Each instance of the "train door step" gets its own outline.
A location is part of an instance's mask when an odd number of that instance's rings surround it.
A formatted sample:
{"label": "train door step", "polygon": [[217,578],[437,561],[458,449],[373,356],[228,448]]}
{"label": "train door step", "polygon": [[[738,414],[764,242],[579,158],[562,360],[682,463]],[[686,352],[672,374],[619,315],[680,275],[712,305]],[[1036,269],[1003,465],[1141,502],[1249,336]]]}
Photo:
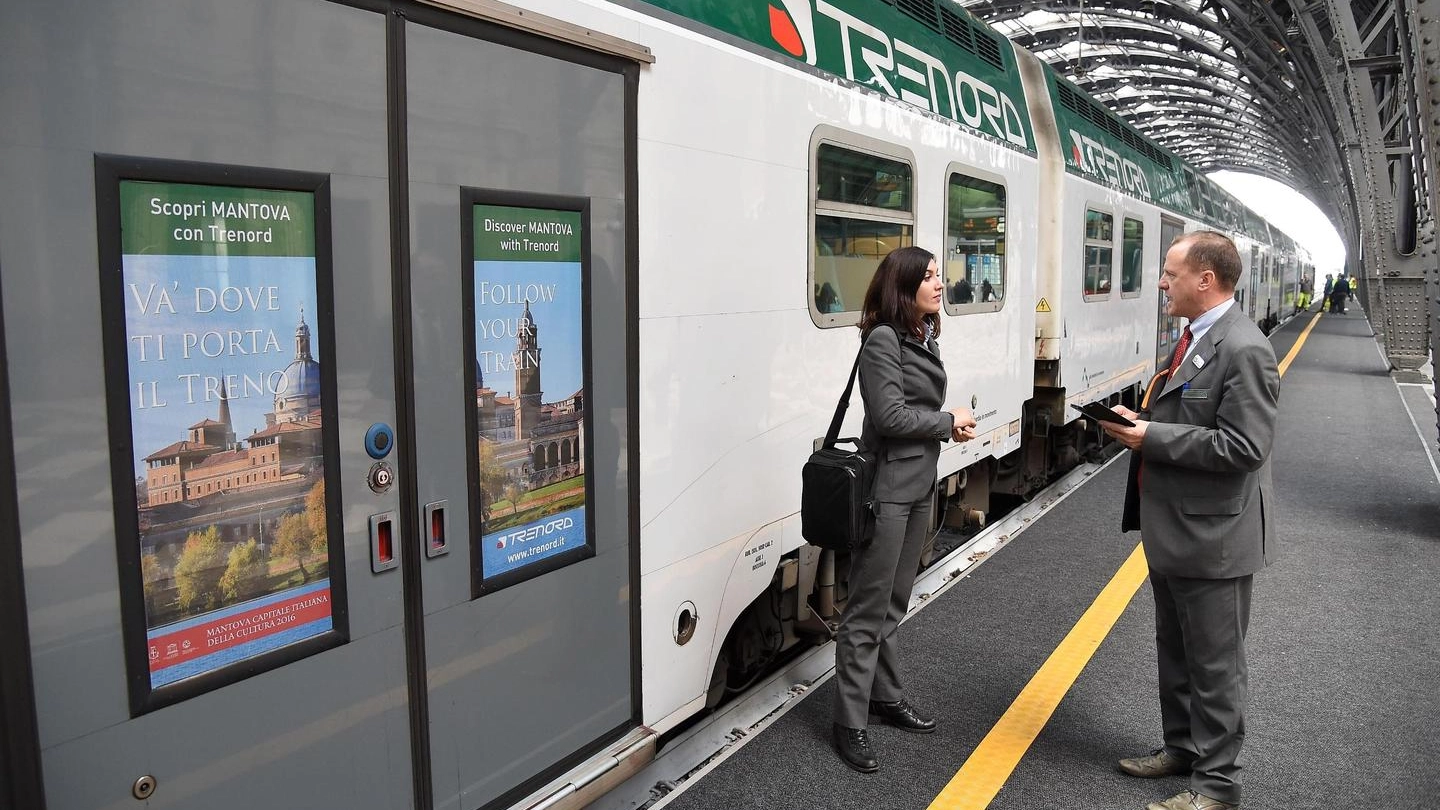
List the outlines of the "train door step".
{"label": "train door step", "polygon": [[658,735],[648,727],[640,726],[600,753],[579,765],[518,805],[522,810],[579,810],[641,770],[655,759]]}

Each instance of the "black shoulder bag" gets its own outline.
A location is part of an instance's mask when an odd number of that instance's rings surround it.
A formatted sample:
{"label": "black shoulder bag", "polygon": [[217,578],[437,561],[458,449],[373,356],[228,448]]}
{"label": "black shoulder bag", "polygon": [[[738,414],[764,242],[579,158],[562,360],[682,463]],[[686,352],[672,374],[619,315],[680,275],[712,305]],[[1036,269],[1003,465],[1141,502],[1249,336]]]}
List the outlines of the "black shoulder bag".
{"label": "black shoulder bag", "polygon": [[[856,437],[837,438],[857,377],[863,342],[821,447],[812,453],[802,470],[801,533],[806,542],[826,549],[847,550],[863,544],[867,537],[873,517],[874,485],[877,462]],[[855,450],[841,449],[837,444],[851,444]]]}

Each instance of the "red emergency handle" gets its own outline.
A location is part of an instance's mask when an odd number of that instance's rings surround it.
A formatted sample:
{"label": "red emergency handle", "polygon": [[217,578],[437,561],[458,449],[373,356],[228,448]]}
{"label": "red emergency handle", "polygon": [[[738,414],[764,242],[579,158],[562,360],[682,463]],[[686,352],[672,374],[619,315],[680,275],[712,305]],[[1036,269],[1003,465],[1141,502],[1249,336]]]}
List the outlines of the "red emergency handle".
{"label": "red emergency handle", "polygon": [[393,560],[392,521],[384,520],[377,525],[377,557],[380,563],[388,563]]}

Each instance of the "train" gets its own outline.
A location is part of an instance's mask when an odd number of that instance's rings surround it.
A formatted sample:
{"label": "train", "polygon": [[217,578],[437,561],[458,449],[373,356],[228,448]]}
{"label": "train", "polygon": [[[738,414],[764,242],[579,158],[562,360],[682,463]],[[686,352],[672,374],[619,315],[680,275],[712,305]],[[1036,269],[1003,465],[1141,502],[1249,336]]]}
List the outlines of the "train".
{"label": "train", "polygon": [[[1302,247],[1048,66],[948,0],[512,0],[127,0],[14,7],[0,33],[0,300],[3,304],[0,470],[0,704],[5,722],[1,793],[23,808],[580,808],[657,754],[672,736],[803,648],[828,640],[846,598],[846,554],[809,546],[799,534],[800,469],[827,426],[858,346],[858,308],[871,272],[890,249],[917,244],[938,255],[946,287],[941,347],[949,378],[946,407],[971,407],[979,439],[942,450],[935,526],[962,533],[1111,447],[1070,404],[1135,402],[1180,333],[1156,285],[1164,250],[1179,233],[1205,228],[1229,233],[1245,262],[1237,303],[1267,331],[1292,315],[1314,268]],[[853,407],[841,435],[858,435],[861,408]]]}

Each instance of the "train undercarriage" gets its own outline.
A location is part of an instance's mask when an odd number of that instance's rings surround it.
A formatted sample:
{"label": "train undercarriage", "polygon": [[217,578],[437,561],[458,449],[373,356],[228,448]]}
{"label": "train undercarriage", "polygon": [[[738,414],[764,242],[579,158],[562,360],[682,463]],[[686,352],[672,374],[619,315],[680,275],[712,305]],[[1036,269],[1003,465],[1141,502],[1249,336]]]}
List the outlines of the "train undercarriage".
{"label": "train undercarriage", "polygon": [[[1028,500],[1082,462],[1099,463],[1123,449],[1088,419],[1082,418],[1063,423],[1064,388],[1038,388],[1035,397],[1025,403],[1020,448],[1000,458],[985,458],[938,480],[930,537],[921,557],[920,572],[943,559],[991,522]],[[827,550],[807,544],[781,558],[768,588],[739,615],[720,648],[707,692],[706,709],[719,707],[810,646],[833,640],[847,599],[849,552]],[[1105,404],[1137,408],[1141,392],[1137,384],[1107,398]]]}

